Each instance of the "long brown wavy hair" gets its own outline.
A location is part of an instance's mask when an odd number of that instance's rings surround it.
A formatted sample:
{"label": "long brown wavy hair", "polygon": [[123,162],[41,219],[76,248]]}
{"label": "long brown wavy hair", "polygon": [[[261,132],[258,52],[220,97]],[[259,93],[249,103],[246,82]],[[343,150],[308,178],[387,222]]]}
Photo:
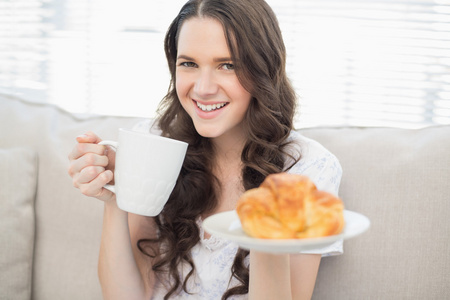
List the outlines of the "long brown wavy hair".
{"label": "long brown wavy hair", "polygon": [[[247,138],[241,157],[243,166],[242,179],[245,190],[259,186],[268,174],[281,172],[289,168],[285,163],[287,152],[287,139],[293,127],[293,122],[296,106],[296,96],[285,70],[286,52],[276,15],[264,0],[191,0],[185,4],[168,29],[165,39],[165,51],[171,76],[170,86],[167,94],[160,104],[157,122],[163,135],[187,142],[189,146],[185,160],[176,185],[162,212],[155,220],[160,233],[156,239],[143,239],[138,241],[138,247],[145,254],[154,258],[153,271],[161,278],[168,275],[170,279],[170,285],[165,300],[182,289],[189,293],[186,282],[195,274],[195,267],[190,251],[200,240],[196,219],[203,214],[214,211],[218,203],[217,196],[220,190],[220,182],[213,174],[212,169],[214,150],[210,139],[200,136],[196,131],[192,120],[182,107],[178,98],[175,87],[176,79],[177,42],[180,29],[184,21],[196,17],[212,18],[220,22],[223,26],[229,49],[239,81],[253,96],[244,120]],[[249,271],[244,261],[249,252],[239,248],[232,266],[232,274],[241,284],[227,290],[221,299],[235,295],[248,293],[249,279]],[[192,270],[183,278],[178,268],[179,264],[187,264]],[[157,252],[150,250],[155,243],[162,245]],[[300,158],[296,155],[294,162]]]}

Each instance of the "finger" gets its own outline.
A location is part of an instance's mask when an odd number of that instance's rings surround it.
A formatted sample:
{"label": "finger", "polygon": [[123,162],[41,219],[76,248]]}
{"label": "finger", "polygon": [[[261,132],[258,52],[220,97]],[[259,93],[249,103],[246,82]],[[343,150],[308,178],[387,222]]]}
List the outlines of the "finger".
{"label": "finger", "polygon": [[70,161],[71,160],[75,160],[88,153],[93,153],[98,155],[102,155],[106,153],[106,148],[104,145],[100,145],[88,143],[78,143],[72,150],[68,157]]}
{"label": "finger", "polygon": [[[68,156],[69,160],[77,159],[78,158],[84,154],[90,151],[94,152],[95,153],[100,154],[98,151],[104,151],[105,147],[103,146],[97,145],[101,140],[99,137],[92,132],[88,132],[86,133],[81,135],[77,137],[76,138],[76,139],[78,143],[74,148],[71,153],[70,152]],[[95,145],[94,146],[94,147],[88,146],[86,146],[91,144]],[[97,151],[96,151],[88,150],[91,149],[97,149]],[[94,148],[96,147],[100,147],[98,148]]]}
{"label": "finger", "polygon": [[107,156],[108,160],[108,164],[107,169],[114,171],[115,167],[116,154],[116,150],[113,148],[109,146],[106,146],[105,155]]}
{"label": "finger", "polygon": [[104,155],[100,155],[93,153],[87,153],[77,159],[72,161],[69,166],[68,171],[69,175],[73,177],[77,174],[81,172],[84,168],[91,166],[95,166],[104,167],[108,166],[109,161],[108,157]]}
{"label": "finger", "polygon": [[90,131],[88,131],[88,132],[77,137],[76,136],[76,140],[80,143],[92,143],[97,144],[102,141],[96,134]]}
{"label": "finger", "polygon": [[101,200],[105,201],[109,199],[113,196],[113,193],[103,187],[112,180],[113,176],[112,172],[107,170],[107,171],[100,173],[98,176],[88,183],[84,184],[81,184],[79,188],[82,194],[88,196],[97,198]]}
{"label": "finger", "polygon": [[105,171],[105,167],[93,166],[89,166],[84,168],[80,171],[81,172],[75,174],[73,177],[73,185],[78,188],[82,185],[85,184],[89,183],[93,180],[100,174]]}

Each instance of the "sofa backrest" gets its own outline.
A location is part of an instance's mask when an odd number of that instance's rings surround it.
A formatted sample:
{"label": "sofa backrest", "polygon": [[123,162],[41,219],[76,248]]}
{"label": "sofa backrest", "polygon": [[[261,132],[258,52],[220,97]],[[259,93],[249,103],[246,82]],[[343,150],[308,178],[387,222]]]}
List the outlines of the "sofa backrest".
{"label": "sofa backrest", "polygon": [[[338,157],[344,170],[340,192],[347,209],[359,212],[370,218],[371,226],[368,232],[344,243],[344,256],[323,258],[313,299],[446,299],[450,293],[450,126],[437,126],[418,130],[386,128],[363,128],[349,127],[301,129],[301,133],[320,142]],[[32,272],[32,276],[23,275],[23,279],[32,278],[32,299],[40,300],[67,299],[102,299],[97,276],[97,263],[100,239],[103,207],[101,202],[81,195],[73,186],[67,173],[68,155],[75,143],[76,136],[92,130],[105,139],[116,139],[118,127],[130,128],[142,119],[135,118],[96,116],[80,118],[47,104],[34,104],[0,94],[0,149],[23,148],[29,151],[18,151],[29,167],[29,176],[37,172],[37,181],[30,180],[29,188],[23,199],[27,198],[27,209],[34,208],[36,214],[19,214],[13,219],[24,218],[27,224],[35,225],[34,235],[27,231],[26,240],[35,254],[24,253],[20,259],[32,259],[32,268],[22,268],[20,272]],[[27,282],[14,282],[14,289],[23,286]],[[0,255],[8,248],[0,243]],[[11,230],[6,225],[0,221],[3,231]],[[0,278],[11,276],[0,270]],[[6,203],[0,194],[0,207]],[[0,154],[0,173],[3,166]],[[6,172],[14,172],[15,168],[9,168]],[[23,187],[15,183],[10,183],[15,187]],[[17,211],[22,209],[21,203]]]}
{"label": "sofa backrest", "polygon": [[[134,118],[103,116],[90,116],[78,117],[62,110],[53,105],[32,103],[8,96],[0,95],[0,120],[2,127],[0,131],[0,148],[5,149],[18,148],[34,151],[37,157],[37,187],[33,191],[34,198],[28,201],[35,211],[34,233],[34,243],[28,243],[28,247],[34,247],[32,267],[27,271],[32,272],[32,299],[38,300],[69,299],[102,299],[97,273],[97,263],[101,233],[103,205],[99,200],[86,197],[73,187],[71,179],[67,172],[69,162],[68,155],[76,143],[75,137],[89,130],[95,131],[101,138],[116,140],[119,127],[130,128],[141,119]],[[21,254],[16,263],[22,263],[27,256]],[[0,255],[5,246],[0,244]],[[12,183],[17,190],[19,183]],[[21,253],[17,248],[15,252],[16,256]],[[8,297],[3,298],[0,293],[0,299],[13,299]],[[28,214],[25,221],[30,222]],[[16,172],[14,168],[7,172]]]}
{"label": "sofa backrest", "polygon": [[368,232],[344,243],[344,255],[322,259],[313,299],[448,299],[450,295],[450,126],[437,126],[417,130],[386,128],[319,128],[302,130],[303,134],[319,141],[339,158],[343,168],[343,175],[340,192],[347,209],[359,212],[367,216],[371,221],[371,227]]}

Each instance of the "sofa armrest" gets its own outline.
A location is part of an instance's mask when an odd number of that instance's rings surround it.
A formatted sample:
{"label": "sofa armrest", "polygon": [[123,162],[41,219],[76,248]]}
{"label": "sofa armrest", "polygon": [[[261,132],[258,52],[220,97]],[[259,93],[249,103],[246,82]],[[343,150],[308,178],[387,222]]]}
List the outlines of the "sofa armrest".
{"label": "sofa armrest", "polygon": [[9,148],[0,150],[0,263],[0,299],[30,299],[31,295],[32,281],[32,271],[34,247],[35,227],[35,213],[34,206],[36,193],[38,168],[36,151],[26,148]]}

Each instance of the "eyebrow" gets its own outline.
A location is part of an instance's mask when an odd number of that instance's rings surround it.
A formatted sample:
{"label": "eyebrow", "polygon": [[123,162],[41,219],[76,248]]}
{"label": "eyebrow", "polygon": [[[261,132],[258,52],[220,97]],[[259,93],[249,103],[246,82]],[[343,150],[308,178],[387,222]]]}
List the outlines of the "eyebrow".
{"label": "eyebrow", "polygon": [[233,60],[229,57],[223,57],[221,58],[214,58],[214,60],[212,61],[217,62],[228,62]]}
{"label": "eyebrow", "polygon": [[177,61],[179,59],[191,60],[195,60],[194,59],[188,56],[184,55],[180,55],[177,57]]}
{"label": "eyebrow", "polygon": [[[214,58],[213,61],[216,62],[228,62],[233,60],[229,57],[220,57],[218,58]],[[183,59],[191,61],[195,61],[195,59],[191,57],[184,55],[179,55],[176,60]]]}

